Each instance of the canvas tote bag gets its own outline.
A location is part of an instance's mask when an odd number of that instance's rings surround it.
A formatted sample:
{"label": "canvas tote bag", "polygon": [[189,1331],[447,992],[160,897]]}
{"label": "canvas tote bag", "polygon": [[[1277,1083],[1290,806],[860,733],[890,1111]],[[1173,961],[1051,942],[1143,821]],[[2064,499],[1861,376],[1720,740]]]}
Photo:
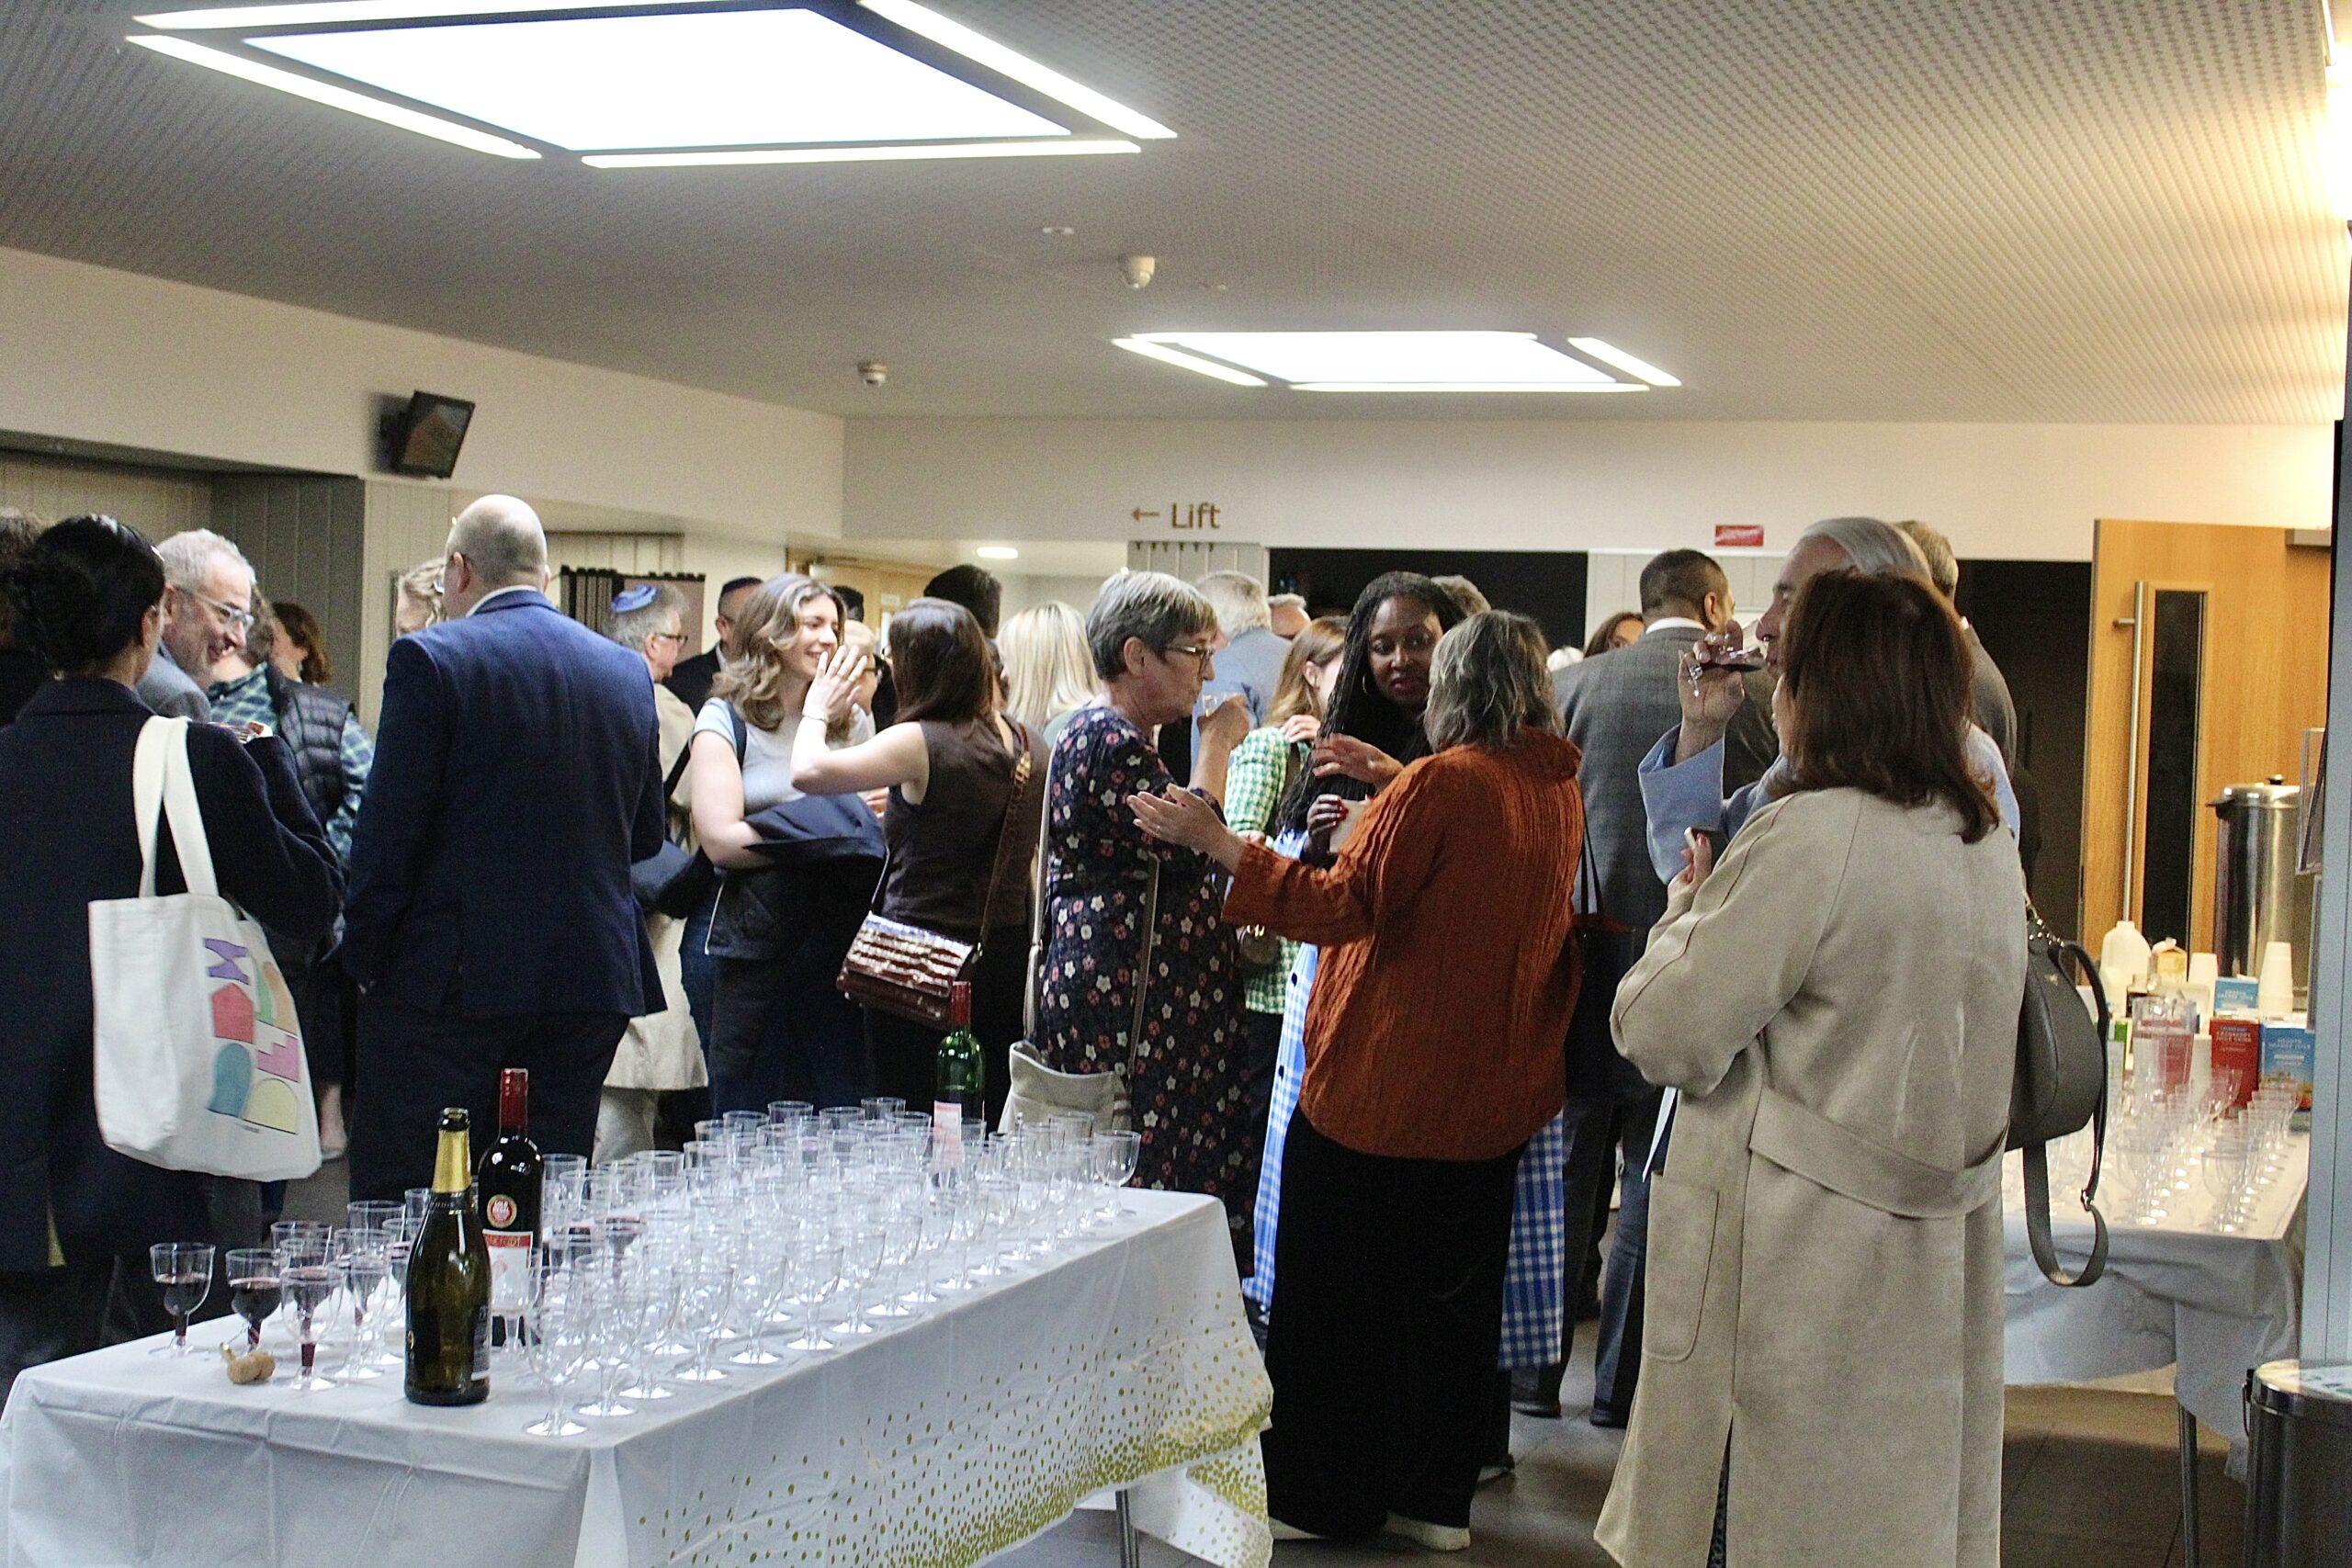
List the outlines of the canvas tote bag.
{"label": "canvas tote bag", "polygon": [[[96,1113],[104,1143],[119,1153],[157,1167],[256,1180],[293,1179],[311,1175],[322,1162],[311,1081],[291,993],[259,927],[220,893],[187,759],[187,720],[153,716],[141,728],[133,761],[134,811],[143,863],[138,897],[89,904]],[[187,892],[156,895],[160,826],[166,819]]]}

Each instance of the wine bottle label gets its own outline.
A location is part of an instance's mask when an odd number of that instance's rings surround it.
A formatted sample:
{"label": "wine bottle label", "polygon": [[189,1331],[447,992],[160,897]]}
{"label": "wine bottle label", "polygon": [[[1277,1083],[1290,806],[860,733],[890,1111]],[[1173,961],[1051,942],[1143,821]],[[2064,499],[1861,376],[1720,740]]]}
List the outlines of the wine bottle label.
{"label": "wine bottle label", "polygon": [[963,1107],[955,1101],[940,1100],[934,1101],[933,1136],[934,1153],[944,1163],[959,1163],[962,1156],[961,1126]]}
{"label": "wine bottle label", "polygon": [[[531,1262],[533,1236],[528,1231],[485,1230],[483,1234],[491,1267],[491,1310],[505,1314],[521,1311],[525,1296],[526,1273]],[[491,1207],[494,1213],[499,1203],[509,1201],[503,1197],[493,1199]]]}

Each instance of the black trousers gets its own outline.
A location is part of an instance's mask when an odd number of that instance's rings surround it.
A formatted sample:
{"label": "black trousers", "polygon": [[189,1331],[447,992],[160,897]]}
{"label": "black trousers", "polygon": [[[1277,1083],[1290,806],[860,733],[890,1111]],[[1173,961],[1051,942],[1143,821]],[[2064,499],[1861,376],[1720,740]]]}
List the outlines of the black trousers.
{"label": "black trousers", "polygon": [[1389,1512],[1442,1526],[1467,1526],[1493,1393],[1515,1174],[1521,1150],[1482,1161],[1409,1160],[1358,1154],[1320,1134],[1302,1112],[1292,1117],[1284,1153],[1274,1303],[1265,1359],[1274,1388],[1274,1423],[1262,1441],[1271,1515],[1316,1535],[1348,1539],[1378,1531]]}
{"label": "black trousers", "polygon": [[462,1106],[471,1113],[472,1154],[477,1160],[496,1134],[499,1074],[505,1067],[530,1071],[530,1132],[542,1152],[588,1154],[593,1146],[601,1088],[628,1021],[621,1013],[547,1013],[479,1018],[436,1012],[376,994],[360,998],[357,1062],[348,1156],[351,1199],[399,1201],[407,1189],[430,1185],[439,1111]]}
{"label": "black trousers", "polygon": [[[1022,1036],[1029,934],[1025,924],[995,930],[989,936],[973,968],[973,1032],[981,1044],[988,1127],[998,1125],[1009,1090],[1009,1047]],[[930,1111],[935,1096],[937,1049],[944,1031],[869,1008],[865,1010],[866,1041],[877,1093],[904,1099],[910,1110]]]}
{"label": "black trousers", "polygon": [[[18,1373],[36,1365],[97,1348],[108,1340],[107,1330],[107,1304],[118,1259],[100,1257],[35,1271],[0,1271],[0,1404],[4,1404]],[[142,1256],[134,1262],[142,1270],[147,1260]],[[123,1271],[131,1272],[133,1263],[126,1258]],[[149,1280],[148,1293],[159,1293]]]}

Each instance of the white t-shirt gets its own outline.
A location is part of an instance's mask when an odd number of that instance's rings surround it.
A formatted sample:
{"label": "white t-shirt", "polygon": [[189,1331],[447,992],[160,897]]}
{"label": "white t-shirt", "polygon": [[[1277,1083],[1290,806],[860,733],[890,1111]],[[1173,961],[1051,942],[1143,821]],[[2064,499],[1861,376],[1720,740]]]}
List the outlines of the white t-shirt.
{"label": "white t-shirt", "polygon": [[[803,797],[791,783],[793,746],[800,716],[788,714],[782,728],[771,731],[746,724],[742,763],[745,816]],[[726,700],[714,697],[706,703],[695,725],[695,734],[716,733],[733,745],[738,723]],[[871,716],[858,709],[845,740],[828,743],[833,749],[871,739],[875,733]]]}

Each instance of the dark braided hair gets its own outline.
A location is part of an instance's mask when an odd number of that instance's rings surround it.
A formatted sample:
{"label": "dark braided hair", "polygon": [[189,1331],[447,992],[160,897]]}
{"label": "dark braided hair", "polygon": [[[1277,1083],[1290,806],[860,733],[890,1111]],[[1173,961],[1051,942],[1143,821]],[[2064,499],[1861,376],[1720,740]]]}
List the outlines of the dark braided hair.
{"label": "dark braided hair", "polygon": [[[1362,591],[1350,614],[1340,659],[1326,705],[1321,733],[1349,736],[1379,750],[1402,763],[1427,754],[1430,745],[1419,718],[1408,716],[1373,682],[1369,645],[1373,624],[1384,604],[1400,598],[1435,615],[1442,633],[1464,618],[1457,602],[1432,580],[1419,573],[1396,571],[1378,576]],[[1278,820],[1284,830],[1304,830],[1308,811],[1316,798],[1328,794],[1352,800],[1369,797],[1370,786],[1342,775],[1317,779],[1310,769],[1301,769],[1283,796]]]}
{"label": "dark braided hair", "polygon": [[102,514],[70,517],[48,528],[0,576],[0,592],[6,592],[14,637],[40,653],[52,672],[70,675],[106,663],[140,637],[143,616],[163,596],[165,572],[153,546],[136,530]]}

